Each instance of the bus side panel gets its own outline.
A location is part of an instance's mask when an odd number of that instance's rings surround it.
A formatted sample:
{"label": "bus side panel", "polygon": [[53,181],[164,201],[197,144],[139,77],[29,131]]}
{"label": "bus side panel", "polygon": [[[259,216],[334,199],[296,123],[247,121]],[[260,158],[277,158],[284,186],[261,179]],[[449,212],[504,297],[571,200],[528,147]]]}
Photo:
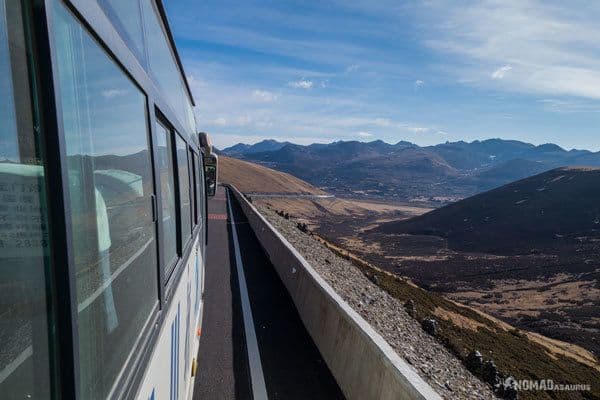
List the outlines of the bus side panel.
{"label": "bus side panel", "polygon": [[168,400],[191,399],[193,390],[192,363],[196,356],[199,344],[198,332],[201,324],[202,302],[202,291],[204,271],[204,261],[202,257],[202,244],[197,237],[196,243],[185,265],[180,282],[175,290],[166,316],[160,329],[159,336],[145,371],[143,380],[136,398],[140,400]]}

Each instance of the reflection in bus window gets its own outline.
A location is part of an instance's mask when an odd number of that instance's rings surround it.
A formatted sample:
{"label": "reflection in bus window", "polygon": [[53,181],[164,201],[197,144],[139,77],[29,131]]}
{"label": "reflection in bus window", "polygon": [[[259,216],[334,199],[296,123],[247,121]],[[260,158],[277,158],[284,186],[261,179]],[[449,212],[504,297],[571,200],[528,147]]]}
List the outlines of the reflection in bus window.
{"label": "reflection in bus window", "polygon": [[[20,2],[0,0],[0,397],[8,399],[50,399],[50,387],[46,290],[46,271],[50,271],[49,260],[49,241],[44,188],[45,184],[43,160],[36,149],[38,138],[34,129],[35,124],[29,94],[26,58],[26,51],[24,47]],[[10,29],[6,26],[10,20]]]}
{"label": "reflection in bus window", "polygon": [[158,302],[156,269],[157,265],[155,225],[153,221],[151,196],[153,189],[148,137],[146,97],[118,67],[66,9],[56,0],[53,7],[54,16],[53,33],[55,37],[58,83],[69,176],[73,256],[75,264],[77,289],[81,396],[87,399],[105,398],[111,394],[116,380],[137,340]]}
{"label": "reflection in bus window", "polygon": [[192,226],[191,221],[190,186],[189,170],[187,144],[176,134],[177,164],[178,162],[179,189],[180,197],[181,219],[181,236],[183,245],[185,245],[191,236],[191,230]]}
{"label": "reflection in bus window", "polygon": [[172,135],[170,130],[165,127],[160,123],[157,123],[158,166],[160,173],[162,208],[163,232],[163,239],[162,239],[165,264],[164,276],[167,280],[174,266],[177,257],[177,244],[176,239],[177,235],[175,201],[174,170],[172,142]]}

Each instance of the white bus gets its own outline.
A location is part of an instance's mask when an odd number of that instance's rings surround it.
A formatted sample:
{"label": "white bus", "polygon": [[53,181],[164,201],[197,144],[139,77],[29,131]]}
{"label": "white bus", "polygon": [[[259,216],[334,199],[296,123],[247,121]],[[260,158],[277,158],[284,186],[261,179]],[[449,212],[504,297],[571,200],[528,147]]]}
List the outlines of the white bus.
{"label": "white bus", "polygon": [[[211,158],[210,145],[201,146],[193,113],[194,102],[160,0],[0,0],[0,399],[191,399],[201,325],[207,216],[204,158]],[[211,184],[217,185],[212,166],[207,166]]]}

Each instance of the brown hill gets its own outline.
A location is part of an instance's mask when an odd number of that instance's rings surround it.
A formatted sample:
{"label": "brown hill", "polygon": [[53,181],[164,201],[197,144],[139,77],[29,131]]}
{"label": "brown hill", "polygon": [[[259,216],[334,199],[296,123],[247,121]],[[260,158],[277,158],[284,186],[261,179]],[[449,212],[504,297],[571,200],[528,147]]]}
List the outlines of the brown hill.
{"label": "brown hill", "polygon": [[[393,215],[397,218],[400,215],[414,216],[430,210],[422,208],[400,204],[359,201],[351,199],[329,198],[307,198],[302,195],[327,195],[327,193],[294,176],[256,164],[238,159],[219,155],[219,180],[225,183],[234,185],[242,192],[248,194],[256,194],[251,199],[258,204],[264,204],[272,209],[287,213],[303,220],[313,227],[319,226],[321,223],[338,224],[342,221],[348,220],[352,221],[357,218],[380,217],[384,215]],[[261,197],[260,194],[282,194],[282,197]]]}
{"label": "brown hill", "polygon": [[219,160],[219,181],[236,186],[242,192],[266,193],[289,194],[307,194],[322,195],[327,193],[289,174],[277,171],[252,163],[220,155]]}

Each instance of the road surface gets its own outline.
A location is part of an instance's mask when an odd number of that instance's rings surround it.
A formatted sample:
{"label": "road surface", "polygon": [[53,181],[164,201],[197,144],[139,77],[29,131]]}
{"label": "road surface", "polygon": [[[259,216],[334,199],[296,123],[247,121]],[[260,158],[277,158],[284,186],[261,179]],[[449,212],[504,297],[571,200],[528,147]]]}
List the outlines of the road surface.
{"label": "road surface", "polygon": [[[291,299],[257,240],[239,206],[233,198],[229,208],[224,187],[219,189],[216,196],[209,201],[209,242],[207,250],[207,259],[205,289],[205,305],[198,358],[198,374],[195,382],[194,399],[226,400],[233,399],[258,399],[264,396],[270,400],[283,399],[344,399],[343,395],[309,335],[303,326]],[[239,250],[238,257],[240,262],[236,262],[236,246]],[[245,310],[244,298],[249,301]]]}

